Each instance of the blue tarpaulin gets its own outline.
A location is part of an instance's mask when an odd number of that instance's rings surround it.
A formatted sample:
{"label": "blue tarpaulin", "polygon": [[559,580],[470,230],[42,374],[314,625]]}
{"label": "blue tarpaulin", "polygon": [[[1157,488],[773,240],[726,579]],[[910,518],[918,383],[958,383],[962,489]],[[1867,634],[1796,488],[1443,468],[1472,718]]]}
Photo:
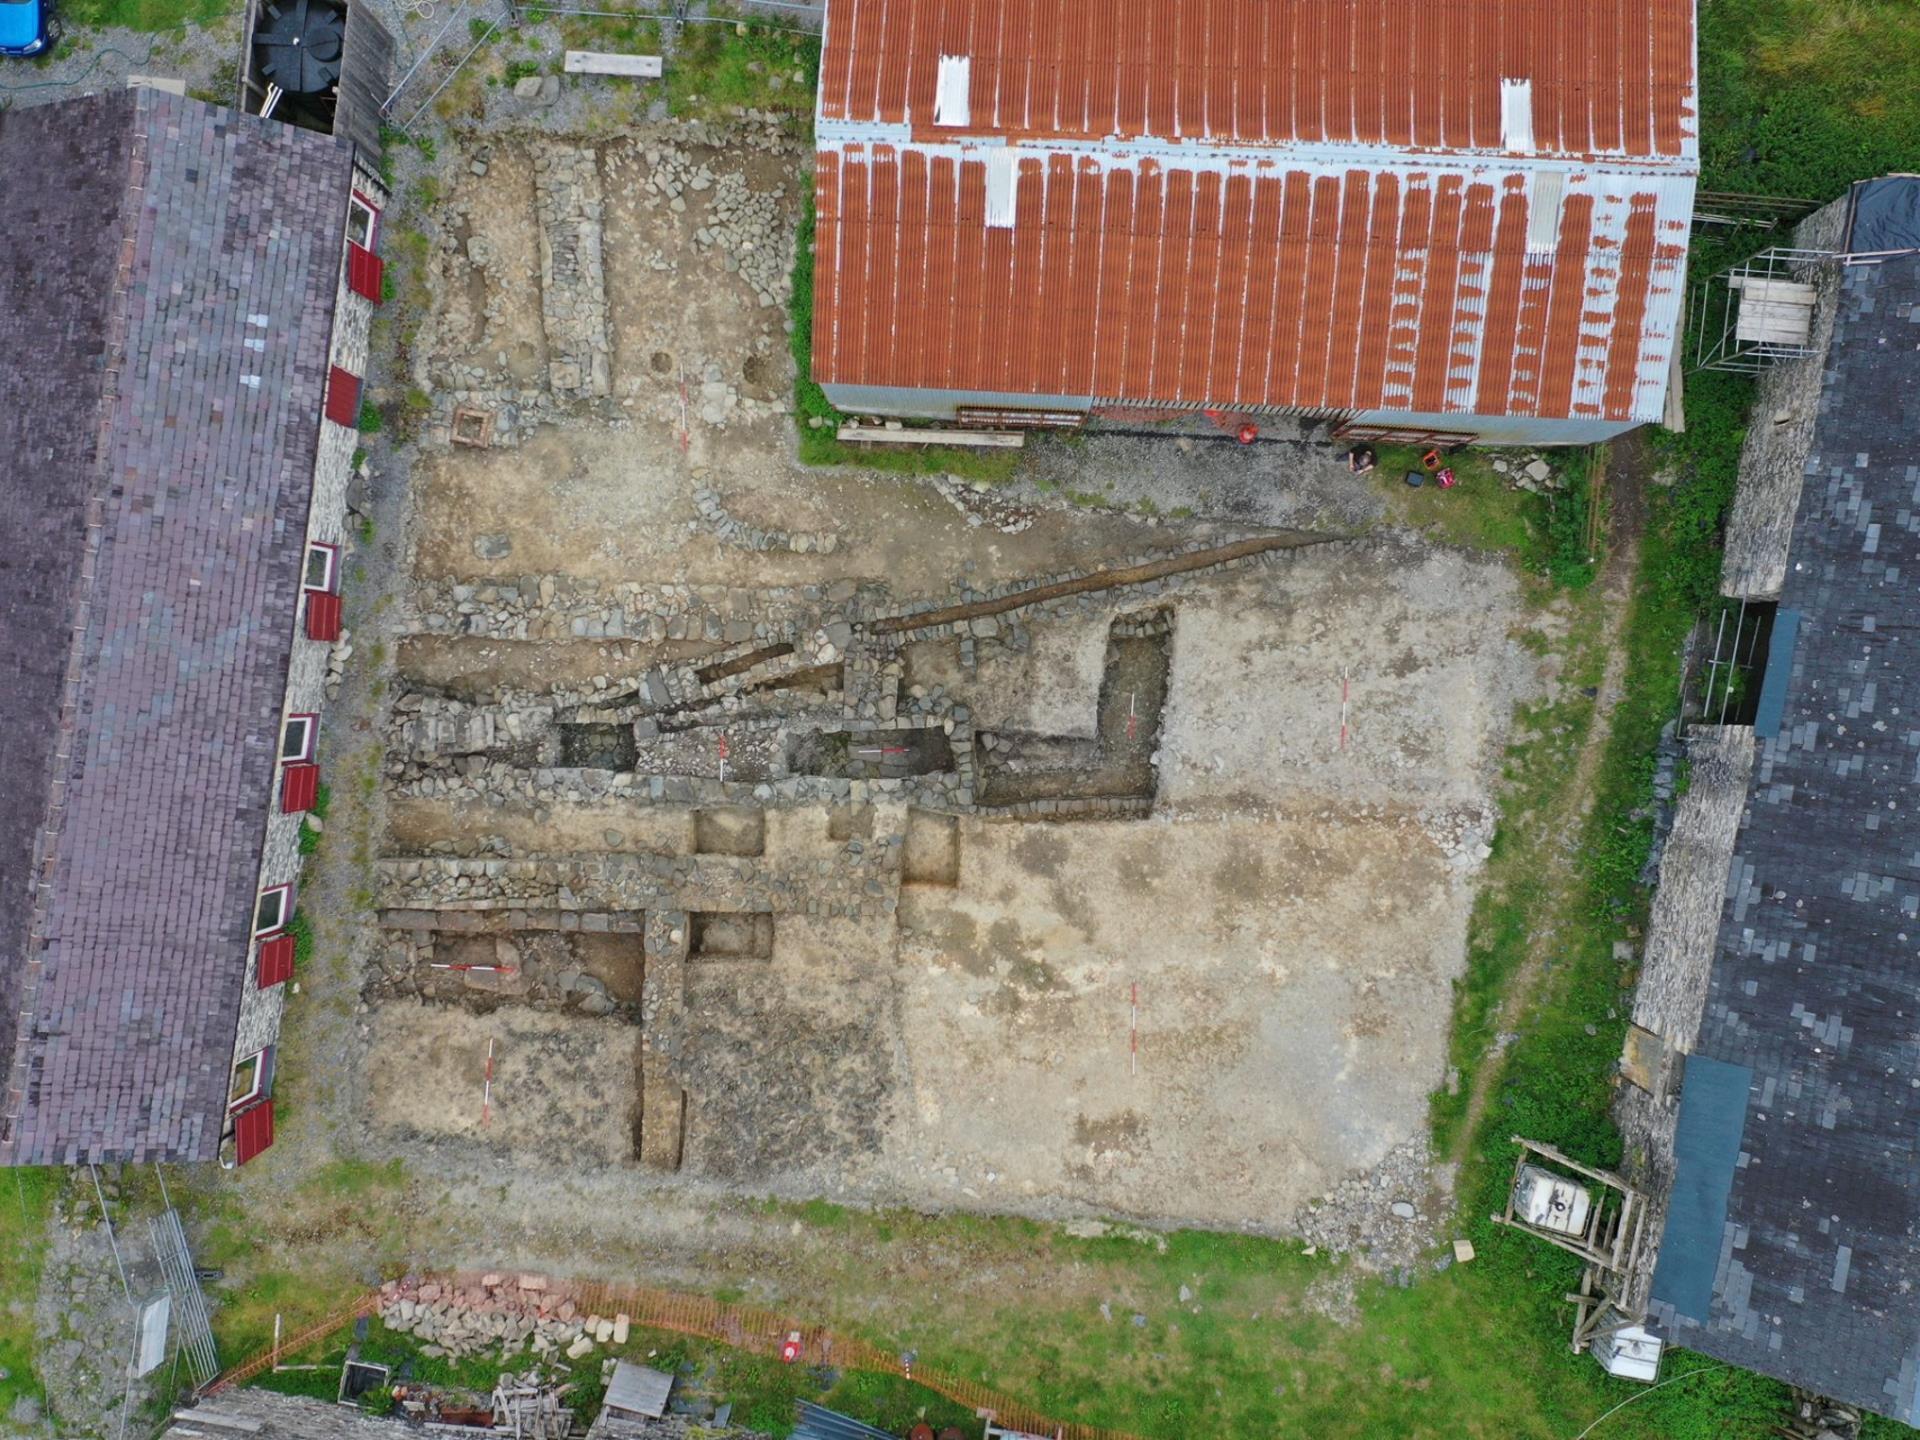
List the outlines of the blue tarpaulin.
{"label": "blue tarpaulin", "polygon": [[1731,1189],[1744,1130],[1752,1071],[1746,1066],[1729,1064],[1696,1054],[1687,1059],[1675,1140],[1676,1171],[1651,1294],[1654,1300],[1670,1304],[1679,1315],[1704,1323],[1710,1306]]}
{"label": "blue tarpaulin", "polygon": [[1776,613],[1769,643],[1767,661],[1754,723],[1756,737],[1769,740],[1778,733],[1785,704],[1787,686],[1790,679],[1801,616],[1797,610],[1781,606]]}

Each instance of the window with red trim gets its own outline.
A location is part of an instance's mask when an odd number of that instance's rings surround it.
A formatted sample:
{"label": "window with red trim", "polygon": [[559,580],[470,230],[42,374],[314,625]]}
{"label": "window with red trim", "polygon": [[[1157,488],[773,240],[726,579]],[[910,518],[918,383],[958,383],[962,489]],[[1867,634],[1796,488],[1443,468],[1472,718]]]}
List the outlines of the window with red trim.
{"label": "window with red trim", "polygon": [[309,541],[306,547],[301,587],[307,591],[331,592],[335,590],[338,573],[338,546],[327,542]]}
{"label": "window with red trim", "polygon": [[279,759],[285,763],[311,759],[315,752],[318,716],[311,713],[296,713],[288,715],[283,723]]}
{"label": "window with red trim", "polygon": [[318,766],[309,762],[299,762],[286,765],[283,770],[282,811],[288,814],[302,813],[312,809],[317,797],[318,779]]}
{"label": "window with red trim", "polygon": [[339,639],[342,631],[342,603],[339,595],[320,591],[310,591],[307,595],[306,634],[310,640],[332,643]]}
{"label": "window with red trim", "polygon": [[285,982],[294,973],[296,941],[293,935],[283,933],[262,941],[259,948],[257,970],[257,985],[261,990]]}
{"label": "window with red trim", "polygon": [[272,1047],[268,1046],[240,1059],[235,1063],[230,1079],[229,1112],[238,1111],[269,1094],[271,1089],[273,1056]]}
{"label": "window with red trim", "polygon": [[358,424],[361,378],[336,365],[330,368],[324,408],[325,418],[350,429]]}
{"label": "window with red trim", "polygon": [[377,248],[380,208],[362,192],[354,190],[351,194],[346,232],[347,240],[352,244],[366,250],[373,250]]}
{"label": "window with red trim", "polygon": [[284,926],[292,910],[292,885],[282,884],[262,890],[257,897],[253,933],[257,936],[276,932]]}

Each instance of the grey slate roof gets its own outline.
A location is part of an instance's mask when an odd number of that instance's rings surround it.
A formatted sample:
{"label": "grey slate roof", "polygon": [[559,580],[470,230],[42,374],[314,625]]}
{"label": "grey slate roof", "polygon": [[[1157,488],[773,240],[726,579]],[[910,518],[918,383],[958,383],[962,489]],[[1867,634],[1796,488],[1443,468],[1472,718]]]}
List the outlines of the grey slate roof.
{"label": "grey slate roof", "polygon": [[[9,399],[0,414],[0,600],[0,726],[0,991],[6,992],[0,1161],[55,1164],[105,1158],[206,1159],[217,1153],[291,644],[351,171],[351,148],[336,140],[143,89],[0,114],[0,174],[9,175],[6,225],[0,228],[0,368]],[[38,874],[41,939],[30,943],[34,846],[51,847]]]}
{"label": "grey slate roof", "polygon": [[1778,733],[1761,741],[1728,885],[1696,1053],[1752,1071],[1706,1315],[1683,1315],[1656,1304],[1654,1316],[1677,1343],[1910,1422],[1920,1420],[1920,896],[1920,256],[1846,270],[1813,443],[1798,504],[1781,604],[1801,613]]}

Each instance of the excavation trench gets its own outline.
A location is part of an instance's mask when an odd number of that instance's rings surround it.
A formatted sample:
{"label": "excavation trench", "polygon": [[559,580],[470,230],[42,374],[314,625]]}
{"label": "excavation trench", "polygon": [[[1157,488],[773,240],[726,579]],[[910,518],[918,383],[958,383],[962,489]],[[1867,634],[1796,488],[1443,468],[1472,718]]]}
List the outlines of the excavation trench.
{"label": "excavation trench", "polygon": [[1238,541],[1225,546],[1187,552],[1143,564],[1094,572],[1077,578],[1019,590],[1005,596],[874,621],[869,628],[875,634],[902,633],[999,614],[1069,596],[1138,585],[1174,575],[1215,567],[1262,553],[1304,548],[1346,540],[1348,536],[1289,531]]}

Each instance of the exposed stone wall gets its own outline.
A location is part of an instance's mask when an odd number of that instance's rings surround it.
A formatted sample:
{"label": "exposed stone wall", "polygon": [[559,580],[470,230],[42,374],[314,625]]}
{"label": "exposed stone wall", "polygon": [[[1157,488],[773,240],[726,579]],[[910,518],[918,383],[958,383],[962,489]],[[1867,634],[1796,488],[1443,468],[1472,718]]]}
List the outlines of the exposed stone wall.
{"label": "exposed stone wall", "polygon": [[846,844],[831,865],[785,871],[755,859],[715,855],[630,854],[553,855],[521,859],[445,857],[386,859],[377,863],[381,907],[401,910],[728,911],[857,917],[866,912],[891,914],[896,906],[903,832]]}
{"label": "exposed stone wall", "polygon": [[539,223],[543,323],[548,349],[548,380],[551,390],[563,396],[587,398],[606,396],[611,391],[610,343],[602,250],[602,196],[597,153],[592,148],[556,145],[537,150],[534,161],[536,214]]}
{"label": "exposed stone wall", "polygon": [[[339,574],[344,576],[352,539],[347,530],[347,497],[360,436],[355,428],[318,417],[319,434],[306,539],[339,546]],[[294,634],[283,715],[320,714],[338,687],[344,662],[351,649],[351,636],[343,630],[340,642],[330,646],[306,638],[304,600],[299,611],[288,620]],[[337,283],[328,362],[361,377],[367,373],[374,304],[353,292],[347,285],[344,240]],[[233,1063],[272,1044],[278,1035],[287,987],[281,984],[264,990],[258,986],[258,945],[247,956]],[[299,839],[305,817],[281,813],[279,799],[280,774],[276,769],[258,885],[261,890],[282,884],[297,884],[301,866]],[[376,177],[357,168],[353,185],[365,194],[384,202],[385,192]],[[343,233],[347,196],[341,195]]]}
{"label": "exposed stone wall", "polygon": [[785,641],[825,604],[849,604],[856,594],[851,582],[829,588],[816,599],[795,586],[755,590],[741,587],[604,583],[551,574],[514,577],[494,582],[423,582],[412,595],[414,626],[424,633],[473,635],[499,639],[629,639],[654,643],[689,640],[733,644]]}
{"label": "exposed stone wall", "polygon": [[[1694,727],[1690,733],[1691,781],[1680,802],[1661,863],[1632,1014],[1634,1029],[1613,1109],[1625,1143],[1623,1171],[1654,1203],[1646,1233],[1657,1238],[1673,1176],[1678,1103],[1675,1082],[1683,1056],[1693,1050],[1706,1002],[1709,976],[1730,877],[1733,853],[1755,756],[1752,727]],[[1640,1268],[1627,1277],[1627,1313],[1643,1315],[1658,1250],[1657,1239],[1647,1245]]]}
{"label": "exposed stone wall", "polygon": [[690,917],[682,911],[651,912],[646,923],[646,963],[641,1006],[642,1013],[638,1157],[643,1167],[670,1172],[680,1167],[685,1139],[686,1092],[673,1067],[680,1056],[685,999],[685,973],[691,941]]}

